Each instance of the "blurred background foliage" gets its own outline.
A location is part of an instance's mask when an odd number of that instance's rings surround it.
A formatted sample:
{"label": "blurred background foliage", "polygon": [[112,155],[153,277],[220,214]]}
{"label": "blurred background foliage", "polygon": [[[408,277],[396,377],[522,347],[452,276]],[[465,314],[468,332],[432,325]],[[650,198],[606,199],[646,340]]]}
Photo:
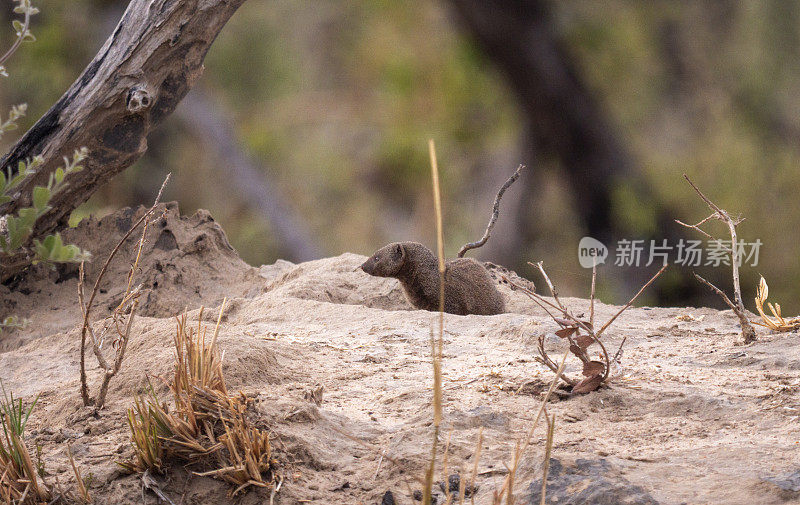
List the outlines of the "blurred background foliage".
{"label": "blurred background foliage", "polygon": [[[366,255],[391,240],[414,240],[434,244],[427,138],[436,139],[443,182],[447,251],[451,257],[463,243],[481,237],[496,190],[520,162],[528,165],[527,181],[511,187],[507,195],[521,211],[502,213],[497,233],[535,237],[512,249],[498,251],[504,240],[475,254],[482,259],[501,260],[533,278],[524,261],[543,259],[565,294],[584,295],[590,276],[578,265],[576,248],[586,229],[559,159],[533,155],[526,145],[526,120],[506,79],[443,1],[396,2],[385,0],[248,0],[225,28],[207,56],[205,74],[192,94],[215,116],[226,117],[237,144],[270,186],[280,193],[324,256],[350,251]],[[751,1],[650,2],[577,0],[550,3],[552,30],[564,44],[577,74],[596,99],[653,195],[645,200],[623,182],[613,188],[613,217],[632,231],[630,238],[658,236],[656,209],[677,209],[676,218],[689,222],[706,216],[706,209],[680,176],[685,172],[721,206],[748,219],[739,227],[742,239],[763,241],[759,266],[743,271],[745,302],[751,308],[759,272],[769,280],[771,298],[780,300],[786,314],[800,312],[800,262],[796,261],[800,231],[800,151],[800,4],[778,0]],[[148,154],[74,213],[72,223],[91,213],[102,215],[123,206],[149,203],[167,172],[174,173],[165,198],[179,200],[183,213],[209,208],[244,259],[254,265],[293,258],[268,218],[239,196],[225,158],[197,129],[191,113],[181,107],[149,140]],[[2,104],[28,102],[28,116],[20,123],[23,132],[55,102],[91,60],[120,17],[128,2],[111,0],[40,1],[33,29],[38,42],[26,45],[7,65],[11,74],[0,88]],[[614,284],[615,267],[602,267],[603,280]],[[6,22],[1,41],[6,47],[14,34]],[[2,16],[11,17],[11,1],[3,0]],[[621,303],[608,288],[605,301]],[[657,299],[681,302],[663,292]],[[7,135],[4,148],[17,139]],[[724,238],[722,226],[711,228]],[[687,229],[686,238],[701,239]]]}

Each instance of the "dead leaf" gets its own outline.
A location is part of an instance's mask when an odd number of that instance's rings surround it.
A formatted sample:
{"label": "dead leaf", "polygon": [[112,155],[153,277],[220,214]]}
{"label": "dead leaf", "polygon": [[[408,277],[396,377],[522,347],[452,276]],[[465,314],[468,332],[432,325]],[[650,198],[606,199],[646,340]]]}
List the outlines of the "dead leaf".
{"label": "dead leaf", "polygon": [[568,328],[563,328],[555,332],[556,335],[562,338],[566,338],[577,332],[578,328],[576,327],[566,327]]}
{"label": "dead leaf", "polygon": [[582,348],[574,344],[570,344],[570,350],[573,354],[584,362],[588,362],[589,361],[587,356]]}
{"label": "dead leaf", "polygon": [[585,349],[590,345],[595,342],[594,338],[588,335],[580,335],[576,340],[576,344],[580,347],[584,349]]}
{"label": "dead leaf", "polygon": [[602,362],[598,361],[589,361],[588,363],[584,363],[583,370],[583,375],[590,377],[596,375],[602,375],[605,371],[605,366]]}
{"label": "dead leaf", "polygon": [[583,394],[591,392],[597,389],[601,384],[603,379],[601,375],[594,375],[581,381],[572,388],[572,393],[577,394]]}

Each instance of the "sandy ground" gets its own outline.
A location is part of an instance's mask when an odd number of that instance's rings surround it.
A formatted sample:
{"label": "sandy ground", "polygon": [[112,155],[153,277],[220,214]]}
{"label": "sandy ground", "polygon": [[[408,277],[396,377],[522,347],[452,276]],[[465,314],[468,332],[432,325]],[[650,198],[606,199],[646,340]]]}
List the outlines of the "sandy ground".
{"label": "sandy ground", "polygon": [[[137,475],[126,475],[116,462],[132,455],[124,417],[133,393],[144,389],[147,376],[171,372],[176,315],[186,308],[195,322],[202,304],[210,322],[225,295],[229,298],[220,337],[228,386],[254,397],[258,416],[271,430],[285,480],[275,504],[378,504],[389,489],[399,504],[411,504],[430,451],[432,433],[430,333],[437,315],[411,309],[396,280],[373,278],[355,269],[366,258],[352,253],[296,265],[284,261],[254,269],[240,261],[220,228],[206,212],[180,218],[176,205],[168,204],[165,221],[151,228],[140,279],[148,290],[121,373],[112,383],[107,407],[97,415],[80,407],[78,372],[80,315],[75,268],[69,267],[52,272],[40,267],[10,287],[0,287],[0,317],[11,312],[32,319],[27,330],[0,333],[0,376],[6,389],[28,400],[42,394],[29,424],[29,441],[40,443],[49,478],[67,484],[73,479],[65,453],[69,442],[97,503],[157,503]],[[624,312],[603,339],[612,350],[627,336],[622,366],[610,385],[588,395],[554,399],[548,410],[556,419],[548,504],[761,504],[800,503],[800,348],[797,333],[760,334],[758,343],[737,346],[738,322],[730,311],[640,307]],[[557,325],[523,295],[501,284],[510,313],[494,316],[445,316],[444,375],[444,422],[440,443],[450,440],[448,473],[471,474],[479,430],[484,430],[474,503],[487,504],[504,479],[514,446],[529,428],[552,373],[535,361],[537,338],[555,331]],[[269,492],[256,491],[229,501],[227,485],[178,468],[158,480],[175,503],[269,503]],[[96,256],[88,276],[91,284],[108,251],[142,209],[83,223],[66,238],[92,250]],[[519,468],[516,489],[519,503],[538,503],[544,431],[540,426]],[[123,290],[133,244],[128,245],[109,275],[96,314],[98,329]],[[599,321],[611,316],[618,308],[599,304]],[[587,300],[566,298],[577,313],[587,309]],[[546,337],[554,355],[561,353],[557,337]],[[312,402],[312,392],[322,390],[322,403]],[[100,378],[92,359],[91,384]]]}

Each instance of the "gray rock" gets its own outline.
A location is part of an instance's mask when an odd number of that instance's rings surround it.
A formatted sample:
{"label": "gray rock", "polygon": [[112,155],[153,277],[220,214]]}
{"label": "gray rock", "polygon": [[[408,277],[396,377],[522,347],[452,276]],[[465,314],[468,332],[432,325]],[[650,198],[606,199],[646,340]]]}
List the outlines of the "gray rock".
{"label": "gray rock", "polygon": [[800,470],[796,470],[776,477],[766,478],[765,480],[777,486],[784,491],[796,493],[800,493]]}
{"label": "gray rock", "polygon": [[[546,503],[554,505],[658,505],[657,501],[641,486],[631,484],[626,478],[605,459],[590,460],[578,458],[573,464],[565,465],[559,459],[551,458],[546,491]],[[529,493],[526,498],[526,503],[539,505],[541,498],[541,478],[531,484],[528,489]]]}

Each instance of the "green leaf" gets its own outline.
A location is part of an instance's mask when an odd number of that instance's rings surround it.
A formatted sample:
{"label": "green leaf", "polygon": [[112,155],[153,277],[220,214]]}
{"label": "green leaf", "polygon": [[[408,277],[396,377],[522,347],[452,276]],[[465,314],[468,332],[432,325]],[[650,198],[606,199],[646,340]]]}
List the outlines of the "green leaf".
{"label": "green leaf", "polygon": [[17,20],[12,20],[12,25],[18,36],[22,35],[25,28],[24,24],[21,21]]}
{"label": "green leaf", "polygon": [[80,255],[81,251],[79,247],[75,245],[70,244],[62,248],[62,251],[60,257],[60,261],[64,262],[68,261],[72,261],[76,259]]}
{"label": "green leaf", "polygon": [[59,184],[63,181],[65,173],[64,172],[64,168],[60,167],[56,169],[55,174],[55,179],[57,184]]}
{"label": "green leaf", "polygon": [[7,219],[8,240],[7,249],[11,251],[17,250],[24,242],[30,234],[38,216],[37,210],[31,207],[18,210],[18,216],[9,216]]}
{"label": "green leaf", "polygon": [[41,213],[43,212],[47,205],[51,197],[51,191],[46,187],[40,186],[36,186],[33,190],[33,203],[35,208]]}

